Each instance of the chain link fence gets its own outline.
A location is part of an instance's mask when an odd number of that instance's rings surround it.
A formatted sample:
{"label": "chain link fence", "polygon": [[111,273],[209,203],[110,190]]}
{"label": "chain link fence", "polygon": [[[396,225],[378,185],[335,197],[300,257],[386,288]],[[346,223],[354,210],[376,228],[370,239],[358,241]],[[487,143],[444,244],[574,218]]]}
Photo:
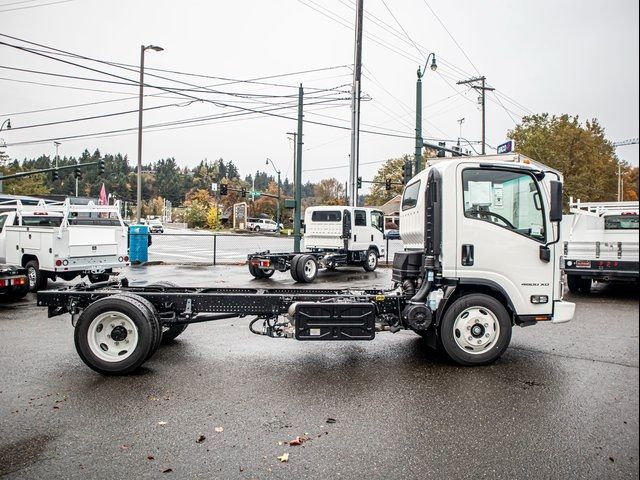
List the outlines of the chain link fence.
{"label": "chain link fence", "polygon": [[[145,234],[130,234],[130,242],[148,242],[148,262],[172,264],[218,265],[229,264],[245,264],[248,254],[270,250],[275,253],[284,252],[292,252],[294,248],[294,236],[259,234],[242,234],[168,230],[163,233]],[[380,264],[392,263],[394,252],[402,250],[402,243],[398,240],[386,240],[386,252],[380,260]],[[135,254],[130,255],[135,259]]]}

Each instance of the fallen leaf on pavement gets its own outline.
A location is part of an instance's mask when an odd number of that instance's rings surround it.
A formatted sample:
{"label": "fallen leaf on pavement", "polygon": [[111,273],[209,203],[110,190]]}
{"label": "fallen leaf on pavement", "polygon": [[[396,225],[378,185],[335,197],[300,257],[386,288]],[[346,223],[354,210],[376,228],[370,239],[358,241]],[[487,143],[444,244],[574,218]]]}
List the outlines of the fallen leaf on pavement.
{"label": "fallen leaf on pavement", "polygon": [[173,471],[172,468],[167,468],[163,470],[162,469],[162,473],[169,473]]}
{"label": "fallen leaf on pavement", "polygon": [[297,446],[302,445],[302,444],[305,440],[305,438],[301,438],[300,436],[297,436],[292,440],[287,443],[291,446]]}
{"label": "fallen leaf on pavement", "polygon": [[130,446],[126,444],[122,444],[124,445],[121,445],[121,449],[128,449],[129,447]]}
{"label": "fallen leaf on pavement", "polygon": [[287,453],[285,453],[281,456],[277,457],[277,458],[280,462],[285,463],[289,461],[289,454]]}
{"label": "fallen leaf on pavement", "polygon": [[203,443],[205,440],[207,438],[203,435],[199,435],[197,439],[196,438],[196,443]]}
{"label": "fallen leaf on pavement", "polygon": [[329,424],[334,424],[338,421],[336,419],[332,418],[327,418],[326,423]]}
{"label": "fallen leaf on pavement", "polygon": [[220,433],[222,433],[224,431],[224,427],[216,427],[214,428],[215,432]]}
{"label": "fallen leaf on pavement", "polygon": [[147,460],[155,460],[155,457],[152,455],[148,455],[147,458]]}

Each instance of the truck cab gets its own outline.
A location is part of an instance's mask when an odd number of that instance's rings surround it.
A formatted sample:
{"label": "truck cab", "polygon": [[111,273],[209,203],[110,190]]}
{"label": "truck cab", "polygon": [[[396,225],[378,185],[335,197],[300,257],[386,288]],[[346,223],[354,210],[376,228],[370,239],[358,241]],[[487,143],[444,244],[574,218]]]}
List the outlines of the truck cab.
{"label": "truck cab", "polygon": [[349,252],[351,262],[362,262],[371,251],[379,258],[385,254],[384,229],[384,214],[379,210],[363,207],[329,206],[307,207],[305,212],[304,233],[304,246],[307,251],[320,250],[332,250]]}
{"label": "truck cab", "polygon": [[[395,255],[393,278],[406,292],[416,292],[406,313],[409,326],[434,342],[444,342],[448,354],[463,364],[481,363],[507,346],[512,324],[526,326],[545,321],[560,323],[571,320],[576,305],[562,300],[563,290],[561,266],[560,222],[562,217],[562,178],[559,173],[522,155],[503,155],[429,160],[426,169],[414,177],[405,187],[400,208],[400,233],[405,250]],[[425,316],[434,317],[427,328],[422,331]]]}

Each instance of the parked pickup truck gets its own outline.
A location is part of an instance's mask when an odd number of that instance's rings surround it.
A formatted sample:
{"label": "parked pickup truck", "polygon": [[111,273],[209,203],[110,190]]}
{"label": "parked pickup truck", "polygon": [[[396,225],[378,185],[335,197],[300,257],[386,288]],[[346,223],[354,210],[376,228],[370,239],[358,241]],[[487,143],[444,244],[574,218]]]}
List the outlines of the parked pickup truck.
{"label": "parked pickup truck", "polygon": [[575,202],[570,199],[570,214],[563,218],[564,234],[564,269],[570,291],[586,294],[590,292],[593,282],[631,283],[639,280],[639,202]]}
{"label": "parked pickup truck", "polygon": [[0,264],[0,301],[7,300],[17,300],[24,297],[29,291],[26,270],[15,266]]}
{"label": "parked pickup truck", "polygon": [[[12,210],[7,210],[7,204],[1,205],[4,211],[0,212],[0,262],[21,266],[27,270],[29,289],[35,291],[45,288],[48,280],[62,279],[68,281],[80,276],[87,277],[92,283],[108,280],[114,268],[120,268],[130,265],[127,246],[127,230],[119,214],[119,204],[109,206],[90,203],[86,205],[72,205],[67,201],[63,203],[48,203],[41,201],[35,206],[26,206],[17,201]],[[117,226],[102,223],[95,225],[90,219],[115,219]]]}

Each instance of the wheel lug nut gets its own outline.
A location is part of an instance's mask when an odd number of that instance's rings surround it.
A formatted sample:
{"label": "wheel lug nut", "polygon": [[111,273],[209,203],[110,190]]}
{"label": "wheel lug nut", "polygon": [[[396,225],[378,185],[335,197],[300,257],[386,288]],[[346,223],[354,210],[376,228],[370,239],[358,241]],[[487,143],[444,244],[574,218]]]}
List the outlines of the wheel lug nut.
{"label": "wheel lug nut", "polygon": [[482,342],[482,340],[478,340],[478,344],[481,344]]}
{"label": "wheel lug nut", "polygon": [[472,328],[469,326],[467,326],[467,330],[470,330]]}
{"label": "wheel lug nut", "polygon": [[109,338],[110,340],[111,336],[110,334],[109,334],[107,334],[107,338]]}
{"label": "wheel lug nut", "polygon": [[486,328],[488,328],[489,325],[487,324],[489,323],[485,323],[484,326]]}
{"label": "wheel lug nut", "polygon": [[468,339],[469,341],[473,341],[473,337],[471,336],[469,336]]}
{"label": "wheel lug nut", "polygon": [[132,330],[130,329],[126,331],[130,334],[132,333]]}
{"label": "wheel lug nut", "polygon": [[487,338],[489,338],[490,335],[488,333],[484,336]]}
{"label": "wheel lug nut", "polygon": [[125,322],[121,322],[120,325],[123,326],[125,325]]}
{"label": "wheel lug nut", "polygon": [[112,329],[116,326],[114,324],[110,324],[110,328],[112,328]]}
{"label": "wheel lug nut", "polygon": [[119,344],[118,340],[117,342],[116,340],[115,345],[118,346]]}

